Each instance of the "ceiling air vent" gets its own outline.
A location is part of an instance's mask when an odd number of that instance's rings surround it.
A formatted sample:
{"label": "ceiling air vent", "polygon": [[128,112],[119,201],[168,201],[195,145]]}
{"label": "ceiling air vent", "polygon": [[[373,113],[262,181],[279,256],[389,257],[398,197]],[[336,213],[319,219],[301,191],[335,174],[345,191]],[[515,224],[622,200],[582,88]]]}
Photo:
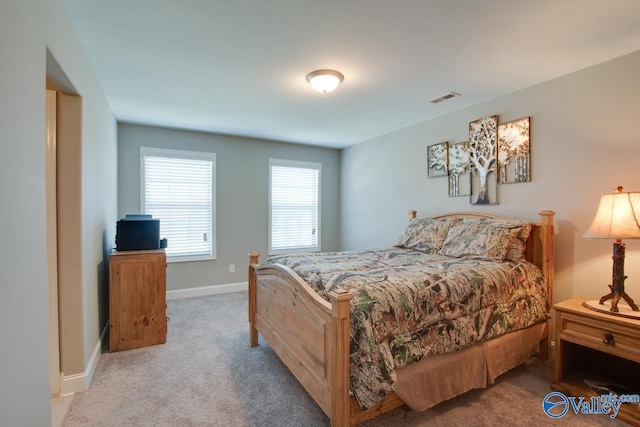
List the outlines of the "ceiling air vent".
{"label": "ceiling air vent", "polygon": [[450,92],[437,98],[431,100],[430,102],[434,104],[437,104],[444,101],[460,95],[459,93],[455,92],[451,91],[453,92]]}

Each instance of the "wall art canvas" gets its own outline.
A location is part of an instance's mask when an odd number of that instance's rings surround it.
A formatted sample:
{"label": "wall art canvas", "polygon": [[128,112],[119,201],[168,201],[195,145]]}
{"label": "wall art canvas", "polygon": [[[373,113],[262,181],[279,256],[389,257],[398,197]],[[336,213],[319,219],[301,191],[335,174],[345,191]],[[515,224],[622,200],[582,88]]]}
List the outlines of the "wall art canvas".
{"label": "wall art canvas", "polygon": [[526,117],[498,125],[498,162],[499,168],[498,175],[500,184],[526,182],[530,182],[530,118]]}
{"label": "wall art canvas", "polygon": [[470,200],[471,204],[498,204],[497,167],[498,146],[497,129],[498,116],[490,116],[469,123],[469,138],[470,150],[469,154],[470,162],[470,179],[471,191]]}
{"label": "wall art canvas", "polygon": [[448,175],[448,142],[441,142],[443,143],[434,144],[427,147],[428,176],[431,177],[439,177]]}
{"label": "wall art canvas", "polygon": [[448,167],[449,171],[448,194],[451,197],[466,196],[470,196],[470,182],[469,178],[470,164],[469,154],[470,152],[470,145],[468,141],[460,143],[450,144],[448,151]]}

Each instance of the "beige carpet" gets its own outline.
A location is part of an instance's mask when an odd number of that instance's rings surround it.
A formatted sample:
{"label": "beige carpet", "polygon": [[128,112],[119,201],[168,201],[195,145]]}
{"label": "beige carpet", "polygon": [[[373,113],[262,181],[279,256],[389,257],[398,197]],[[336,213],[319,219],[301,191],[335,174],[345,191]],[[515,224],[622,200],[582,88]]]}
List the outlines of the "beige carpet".
{"label": "beige carpet", "polygon": [[[62,426],[328,426],[328,419],[301,387],[263,340],[258,348],[249,348],[246,302],[246,292],[168,301],[169,324],[166,344],[114,353],[103,353],[89,389],[75,396]],[[421,413],[399,408],[361,426],[543,426],[547,425],[604,426],[626,425],[604,416],[568,414],[557,420],[550,419],[542,410],[542,399],[551,391],[552,365],[532,358],[530,362],[505,374],[493,385],[485,389],[472,391]]]}

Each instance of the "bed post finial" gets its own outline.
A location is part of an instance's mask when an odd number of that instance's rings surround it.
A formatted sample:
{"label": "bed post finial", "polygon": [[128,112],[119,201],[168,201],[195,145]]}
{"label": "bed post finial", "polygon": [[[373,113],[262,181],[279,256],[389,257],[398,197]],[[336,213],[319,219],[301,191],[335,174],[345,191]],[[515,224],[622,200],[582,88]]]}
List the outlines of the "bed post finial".
{"label": "bed post finial", "polygon": [[250,264],[258,264],[258,261],[260,254],[256,252],[252,252],[248,254],[250,258]]}
{"label": "bed post finial", "polygon": [[417,214],[417,210],[411,210],[407,213],[409,213],[409,219],[410,221],[416,218]]}

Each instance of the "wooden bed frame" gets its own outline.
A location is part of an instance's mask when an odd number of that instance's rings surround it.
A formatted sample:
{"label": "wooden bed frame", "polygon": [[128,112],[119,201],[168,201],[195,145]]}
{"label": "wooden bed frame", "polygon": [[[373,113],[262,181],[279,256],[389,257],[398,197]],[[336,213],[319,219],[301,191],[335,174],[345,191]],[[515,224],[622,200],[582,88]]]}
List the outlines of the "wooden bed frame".
{"label": "wooden bed frame", "polygon": [[[351,294],[343,290],[331,291],[329,302],[319,296],[291,269],[282,265],[258,265],[259,253],[250,253],[249,280],[249,315],[250,333],[249,342],[251,347],[258,346],[258,332],[262,335],[281,359],[330,419],[333,427],[354,425],[399,407],[405,403],[394,394],[363,413],[355,398],[349,394],[350,355],[350,306]],[[540,211],[540,223],[535,224],[527,243],[525,257],[541,269],[546,279],[549,307],[552,306],[554,274],[554,211]],[[481,213],[458,212],[436,216],[432,218],[504,218],[498,216]],[[539,357],[546,359],[549,355],[550,341],[549,332],[551,327],[548,320],[539,348]],[[416,218],[416,211],[410,211],[410,219]]]}

